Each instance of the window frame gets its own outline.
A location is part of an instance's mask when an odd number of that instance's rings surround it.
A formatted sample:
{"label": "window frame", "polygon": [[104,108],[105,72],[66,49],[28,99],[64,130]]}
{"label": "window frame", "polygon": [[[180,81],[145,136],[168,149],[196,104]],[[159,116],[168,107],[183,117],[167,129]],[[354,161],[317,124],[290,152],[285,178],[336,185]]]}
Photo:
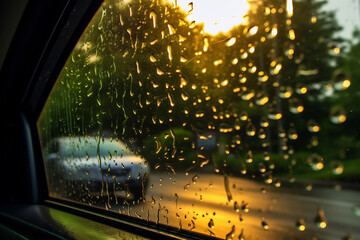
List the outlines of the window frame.
{"label": "window frame", "polygon": [[[137,219],[103,209],[86,206],[79,203],[50,197],[49,195],[39,137],[36,123],[49,94],[78,40],[104,0],[67,0],[53,17],[54,23],[51,30],[44,33],[44,43],[36,48],[41,52],[39,56],[33,56],[29,53],[24,57],[24,61],[33,61],[34,67],[21,78],[24,83],[21,96],[18,101],[15,116],[18,121],[15,125],[20,127],[19,131],[24,145],[23,151],[26,155],[24,160],[27,164],[26,177],[21,178],[20,181],[26,178],[30,181],[26,200],[20,200],[21,204],[20,208],[26,208],[35,209],[40,206],[62,210],[75,215],[84,217],[93,221],[107,224],[111,226],[154,239],[219,239],[198,233],[158,224],[141,219]],[[42,1],[34,3],[28,3],[7,56],[2,69],[2,78],[6,81],[11,81],[10,75],[22,68],[17,65],[16,57],[21,56],[19,46],[25,45],[26,37],[36,38],[36,32],[31,32],[31,28],[38,23],[39,19],[44,21],[44,17],[40,17],[30,24],[28,22],[34,14],[41,14],[48,9],[41,7]],[[35,236],[50,236],[56,235],[54,229],[42,229],[44,233],[36,227],[38,222],[31,223],[22,221],[28,212],[16,213],[10,210],[6,211],[6,207],[0,205],[0,221],[21,233],[34,231]],[[11,91],[15,91],[18,86],[10,86]],[[3,70],[10,66],[9,70]],[[9,216],[9,212],[14,216]]]}

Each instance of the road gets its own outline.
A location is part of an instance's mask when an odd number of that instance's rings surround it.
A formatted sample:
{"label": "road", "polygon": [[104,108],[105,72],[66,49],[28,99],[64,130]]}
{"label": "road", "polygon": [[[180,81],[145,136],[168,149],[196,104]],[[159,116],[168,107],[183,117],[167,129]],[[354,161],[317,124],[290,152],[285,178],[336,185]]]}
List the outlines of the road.
{"label": "road", "polygon": [[[360,206],[360,192],[355,190],[336,190],[332,187],[314,187],[310,192],[296,184],[286,187],[282,186],[277,187],[249,179],[228,177],[228,181],[230,200],[226,191],[224,176],[217,174],[203,173],[186,175],[185,173],[169,174],[160,174],[152,173],[149,180],[149,187],[146,193],[146,202],[130,206],[122,205],[112,206],[110,210],[155,222],[222,238],[230,236],[234,225],[233,239],[238,239],[242,230],[245,239],[331,239],[341,239],[350,234],[355,239],[360,239]],[[317,226],[315,219],[320,208],[323,211],[327,226],[323,229]],[[304,221],[305,230],[301,231],[296,227],[296,223],[301,217]],[[125,193],[118,193],[120,197]]]}

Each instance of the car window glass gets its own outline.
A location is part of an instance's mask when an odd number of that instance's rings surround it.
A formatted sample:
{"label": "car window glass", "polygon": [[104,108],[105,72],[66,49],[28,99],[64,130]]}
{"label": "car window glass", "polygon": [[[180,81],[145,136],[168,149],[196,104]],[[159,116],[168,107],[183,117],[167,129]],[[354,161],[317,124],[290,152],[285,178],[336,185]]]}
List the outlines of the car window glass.
{"label": "car window glass", "polygon": [[[79,39],[56,81],[37,122],[50,197],[64,199],[119,213],[155,226],[229,239],[343,239],[360,238],[359,166],[360,142],[358,131],[359,107],[359,63],[360,45],[358,1],[282,0],[223,1],[147,0],[105,0]],[[46,155],[55,151],[58,156],[55,160]]]}

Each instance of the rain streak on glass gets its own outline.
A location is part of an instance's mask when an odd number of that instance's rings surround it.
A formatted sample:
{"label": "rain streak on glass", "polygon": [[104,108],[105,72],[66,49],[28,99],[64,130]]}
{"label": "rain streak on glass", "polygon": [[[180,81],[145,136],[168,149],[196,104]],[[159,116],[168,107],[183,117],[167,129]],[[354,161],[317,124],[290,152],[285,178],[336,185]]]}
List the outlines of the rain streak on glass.
{"label": "rain streak on glass", "polygon": [[[349,5],[315,0],[231,1],[128,0],[124,1],[105,0],[79,39],[61,72],[43,108],[37,124],[50,198],[104,209],[126,217],[127,221],[139,221],[151,228],[177,229],[177,234],[193,234],[200,239],[206,236],[228,239],[325,239],[351,236],[355,239],[360,238],[359,207],[355,200],[360,198],[358,188],[360,144],[358,129],[360,113],[355,104],[360,101],[358,77],[359,71],[360,38],[358,33],[349,28],[350,22],[359,22],[358,1],[349,1]],[[346,17],[355,19],[344,24],[342,13],[346,7]]]}

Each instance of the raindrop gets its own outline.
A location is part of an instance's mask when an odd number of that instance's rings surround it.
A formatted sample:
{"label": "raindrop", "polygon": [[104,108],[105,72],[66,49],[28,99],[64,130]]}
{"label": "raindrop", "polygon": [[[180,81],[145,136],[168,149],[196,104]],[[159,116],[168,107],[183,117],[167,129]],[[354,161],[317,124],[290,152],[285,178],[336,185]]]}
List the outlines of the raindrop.
{"label": "raindrop", "polygon": [[304,108],[300,99],[296,98],[293,98],[289,100],[289,108],[290,112],[294,113],[292,114],[297,114],[303,112],[304,110]]}
{"label": "raindrop", "polygon": [[296,93],[299,94],[303,94],[307,93],[308,90],[306,86],[301,84],[297,84],[296,87]]}
{"label": "raindrop", "polygon": [[248,57],[248,53],[247,52],[243,52],[245,53],[242,53],[241,57],[242,59],[246,59]]}
{"label": "raindrop", "polygon": [[330,119],[332,123],[337,124],[344,123],[346,120],[347,119],[346,114],[344,110],[340,108],[335,108],[331,110],[330,115]]}
{"label": "raindrop", "polygon": [[334,87],[337,90],[342,90],[346,89],[351,86],[351,81],[350,81],[348,76],[343,72],[340,70],[338,70],[333,73],[332,80]]}
{"label": "raindrop", "polygon": [[318,211],[317,215],[314,220],[316,225],[318,226],[316,227],[322,228],[326,228],[327,224],[327,219],[326,221],[324,210],[320,208]]}
{"label": "raindrop", "polygon": [[164,73],[160,68],[156,68],[157,74],[159,75],[163,75]]}
{"label": "raindrop", "polygon": [[140,62],[136,61],[136,65],[137,73],[140,74],[140,68],[139,63]]}
{"label": "raindrop", "polygon": [[322,169],[323,169],[324,165],[324,161],[322,157],[319,155],[315,153],[308,157],[307,161],[310,166],[311,166],[313,170],[318,171]]}
{"label": "raindrop", "polygon": [[213,219],[210,219],[209,223],[208,224],[209,229],[210,228],[214,228],[214,223]]}
{"label": "raindrop", "polygon": [[296,129],[292,128],[288,130],[288,138],[291,140],[296,140],[298,137],[298,133],[297,135]]}
{"label": "raindrop", "polygon": [[208,37],[207,39],[205,36],[204,41],[203,51],[206,52],[207,52],[209,45]]}
{"label": "raindrop", "polygon": [[258,26],[254,26],[250,28],[247,33],[247,36],[251,36],[255,35],[258,31],[259,27]]}
{"label": "raindrop", "polygon": [[343,164],[339,161],[333,161],[331,164],[331,166],[333,174],[337,175],[341,175],[343,173],[344,169],[344,168]]}
{"label": "raindrop", "polygon": [[176,32],[174,27],[170,24],[168,24],[169,34],[172,35]]}
{"label": "raindrop", "polygon": [[223,133],[225,133],[232,132],[233,130],[233,129],[229,124],[225,123],[221,123],[219,127],[219,131]]}
{"label": "raindrop", "polygon": [[312,189],[312,184],[307,184],[306,183],[305,188],[307,191],[311,191]]}
{"label": "raindrop", "polygon": [[256,98],[256,103],[257,105],[261,105],[261,106],[266,104],[269,100],[269,97],[265,94],[261,92],[259,93],[258,93],[256,97],[257,99]]}
{"label": "raindrop", "polygon": [[173,58],[172,55],[172,49],[170,45],[167,46],[168,57],[171,62]]}
{"label": "raindrop", "polygon": [[239,219],[240,223],[244,223],[244,219],[241,213],[239,216]]}
{"label": "raindrop", "polygon": [[180,62],[184,63],[188,61],[187,60],[185,57],[181,56],[180,58]]}
{"label": "raindrop", "polygon": [[228,48],[229,47],[233,46],[236,42],[236,38],[234,37],[230,38],[225,44]]}
{"label": "raindrop", "polygon": [[269,123],[266,117],[262,117],[260,122],[260,126],[265,128],[269,126]]}
{"label": "raindrop", "polygon": [[246,134],[249,136],[254,136],[256,133],[256,129],[254,125],[254,123],[253,125],[250,121],[246,127]]}
{"label": "raindrop", "polygon": [[192,10],[193,12],[193,2],[190,2],[188,5],[188,12],[189,14]]}
{"label": "raindrop", "polygon": [[237,201],[235,201],[234,204],[234,208],[235,212],[239,212],[240,211],[240,207]]}
{"label": "raindrop", "polygon": [[304,231],[305,229],[305,224],[304,219],[301,218],[297,220],[296,223],[296,228],[300,231]]}
{"label": "raindrop", "polygon": [[272,120],[278,120],[282,118],[282,114],[279,112],[278,112],[274,109],[269,109],[268,114],[268,118]]}
{"label": "raindrop", "polygon": [[248,90],[244,92],[241,96],[242,99],[246,101],[248,101],[254,97],[255,96],[255,92],[251,90]]}
{"label": "raindrop", "polygon": [[259,172],[261,173],[265,173],[266,172],[266,168],[264,164],[263,163],[259,163]]}
{"label": "raindrop", "polygon": [[244,229],[241,229],[241,232],[238,238],[240,240],[245,240],[244,233]]}
{"label": "raindrop", "polygon": [[224,175],[224,183],[227,196],[229,202],[232,202],[233,200],[232,195],[230,191],[229,182],[228,176],[226,175]]}
{"label": "raindrop", "polygon": [[181,96],[183,100],[183,101],[187,101],[189,97],[188,97],[187,93],[183,92],[182,94],[181,92]]}
{"label": "raindrop", "polygon": [[154,20],[153,21],[153,28],[156,28],[156,18],[157,16],[155,12],[153,11],[151,11],[150,14],[150,19]]}
{"label": "raindrop", "polygon": [[290,87],[286,87],[282,86],[281,85],[280,90],[279,96],[284,99],[287,99],[291,97],[293,93],[293,89]]}
{"label": "raindrop", "polygon": [[242,111],[240,114],[240,120],[245,121],[248,119],[248,113],[246,111]]}
{"label": "raindrop", "polygon": [[266,221],[263,220],[261,223],[261,226],[264,228],[262,229],[269,230],[269,226],[266,222]]}
{"label": "raindrop", "polygon": [[155,62],[157,62],[157,58],[153,55],[150,55],[150,61],[154,63]]}
{"label": "raindrop", "polygon": [[245,161],[248,163],[252,163],[253,159],[252,158],[252,152],[250,149],[247,153]]}
{"label": "raindrop", "polygon": [[195,117],[200,118],[204,117],[204,112],[200,110],[195,113]]}
{"label": "raindrop", "polygon": [[241,207],[241,210],[246,213],[250,212],[249,211],[249,204],[248,203],[244,203],[244,201]]}
{"label": "raindrop", "polygon": [[309,120],[307,124],[307,127],[309,131],[315,133],[320,131],[320,127],[318,123],[314,120]]}
{"label": "raindrop", "polygon": [[192,180],[193,184],[197,184],[196,183],[199,178],[199,177],[200,176],[196,175],[192,177]]}
{"label": "raindrop", "polygon": [[281,181],[277,179],[277,180],[274,181],[274,186],[278,188],[281,186]]}
{"label": "raindrop", "polygon": [[228,240],[233,240],[233,238],[235,235],[235,225],[233,225],[231,231],[227,234],[226,235],[225,239]]}
{"label": "raindrop", "polygon": [[266,134],[264,130],[264,129],[261,128],[258,133],[259,140],[260,139],[265,139],[266,138]]}

